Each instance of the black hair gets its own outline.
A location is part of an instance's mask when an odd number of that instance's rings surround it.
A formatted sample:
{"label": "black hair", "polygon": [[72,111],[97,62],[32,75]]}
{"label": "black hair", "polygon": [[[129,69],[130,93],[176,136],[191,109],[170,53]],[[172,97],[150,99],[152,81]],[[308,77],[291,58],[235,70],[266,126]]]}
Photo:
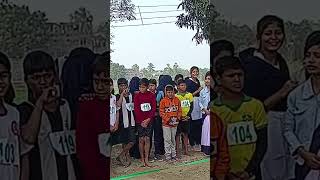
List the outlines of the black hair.
{"label": "black hair", "polygon": [[38,72],[47,71],[53,71],[55,76],[56,76],[56,69],[54,61],[51,55],[43,51],[34,51],[30,53],[24,58],[23,65],[23,69],[25,77],[26,80],[27,76]]}
{"label": "black hair", "polygon": [[149,82],[149,84],[155,84],[156,86],[157,82],[156,79],[150,79]]}
{"label": "black hair", "polygon": [[209,76],[213,77],[212,76],[210,71],[209,71],[205,74],[205,78],[207,78]]}
{"label": "black hair", "polygon": [[[10,82],[8,90],[5,95],[4,97],[4,101],[9,104],[12,104],[15,98],[15,92],[10,78]],[[9,58],[4,54],[1,51],[0,54],[0,64],[4,65],[7,69],[10,74],[11,77],[11,66]]]}
{"label": "black hair", "polygon": [[271,24],[276,23],[279,28],[281,29],[284,34],[285,34],[284,21],[280,17],[273,15],[267,15],[263,17],[258,21],[257,26],[257,34],[256,38],[259,40],[260,40],[264,30]]}
{"label": "black hair", "polygon": [[181,74],[177,74],[174,79],[174,81],[177,81],[179,79],[183,79],[183,75]]}
{"label": "black hair", "polygon": [[139,83],[139,85],[143,85],[148,86],[149,84],[149,80],[146,78],[142,78]]}
{"label": "black hair", "polygon": [[183,79],[182,79],[178,81],[177,84],[178,85],[182,84],[183,82],[185,85],[186,81]]}
{"label": "black hair", "polygon": [[95,74],[99,74],[105,72],[105,73],[109,73],[110,71],[110,66],[108,62],[108,61],[105,56],[101,55],[97,55],[92,65],[92,73]]}
{"label": "black hair", "polygon": [[[109,77],[107,77],[108,87],[111,83],[112,87],[114,85],[113,81],[114,80]],[[114,94],[115,93],[114,88],[111,92],[111,94]]]}
{"label": "black hair", "polygon": [[304,56],[305,56],[307,52],[311,47],[316,45],[320,45],[320,31],[315,31],[310,34],[308,36],[305,42],[304,51]]}
{"label": "black hair", "polygon": [[[308,35],[308,36],[305,42],[304,51],[304,59],[306,55],[308,50],[312,47],[316,45],[320,45],[320,31],[315,31]],[[305,72],[305,76],[307,80],[310,76],[310,74],[306,71]]]}
{"label": "black hair", "polygon": [[128,85],[128,83],[127,79],[123,78],[119,78],[117,81],[118,86],[119,85],[124,84]]}
{"label": "black hair", "polygon": [[197,69],[199,72],[199,68],[196,66],[192,66],[190,69],[190,74],[191,74],[193,70]]}
{"label": "black hair", "polygon": [[222,57],[217,60],[215,68],[216,69],[216,73],[220,76],[227,70],[232,69],[242,69],[243,71],[243,68],[239,58],[235,57],[227,56],[223,57]]}
{"label": "black hair", "polygon": [[174,87],[171,85],[167,85],[165,88],[166,93],[168,91],[174,91]]}
{"label": "black hair", "polygon": [[234,56],[235,47],[234,47],[233,43],[227,40],[217,40],[210,44],[210,59],[212,63],[214,59],[219,55],[221,51],[230,51],[232,56]]}

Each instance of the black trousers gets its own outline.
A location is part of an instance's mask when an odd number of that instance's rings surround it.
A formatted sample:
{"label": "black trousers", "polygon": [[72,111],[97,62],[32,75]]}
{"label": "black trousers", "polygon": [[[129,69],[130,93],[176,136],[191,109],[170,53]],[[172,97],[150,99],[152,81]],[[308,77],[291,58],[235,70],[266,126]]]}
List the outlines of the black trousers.
{"label": "black trousers", "polygon": [[190,120],[190,124],[189,141],[191,146],[197,145],[201,145],[202,126],[203,122],[202,119],[198,119],[200,120]]}
{"label": "black trousers", "polygon": [[[155,150],[154,154],[157,155],[164,155],[164,142],[163,133],[162,124],[162,120],[160,116],[156,116],[154,120],[153,121],[153,127],[152,127],[154,134],[154,146]],[[150,149],[152,146],[152,135],[151,138],[151,142]]]}

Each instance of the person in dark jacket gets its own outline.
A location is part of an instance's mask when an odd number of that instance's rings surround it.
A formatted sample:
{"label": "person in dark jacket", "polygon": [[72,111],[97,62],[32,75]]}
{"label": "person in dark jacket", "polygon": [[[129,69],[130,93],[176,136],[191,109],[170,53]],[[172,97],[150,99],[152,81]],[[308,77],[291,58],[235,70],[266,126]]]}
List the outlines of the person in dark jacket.
{"label": "person in dark jacket", "polygon": [[95,59],[96,55],[89,48],[76,48],[71,51],[67,59],[62,68],[61,80],[62,82],[62,97],[68,101],[72,115],[72,127],[75,127],[76,116],[78,107],[78,99],[80,95],[92,92],[91,85],[90,80],[91,82],[91,68],[90,70],[91,65]]}
{"label": "person in dark jacket", "polygon": [[[243,51],[239,55],[246,73],[244,91],[246,95],[253,97],[263,102],[268,116],[268,127],[260,130],[257,134],[265,139],[265,141],[261,141],[257,144],[257,148],[255,162],[250,162],[247,168],[247,171],[256,175],[256,180],[265,179],[271,180],[276,179],[287,179],[286,160],[286,149],[284,140],[282,134],[282,127],[281,123],[283,120],[287,106],[286,101],[287,96],[292,89],[296,87],[296,82],[290,80],[289,71],[287,64],[285,60],[278,51],[281,47],[285,39],[285,32],[284,23],[282,19],[276,16],[268,15],[261,18],[257,24],[257,39],[259,43],[258,48],[249,48]],[[260,168],[260,162],[261,164],[261,171]]]}

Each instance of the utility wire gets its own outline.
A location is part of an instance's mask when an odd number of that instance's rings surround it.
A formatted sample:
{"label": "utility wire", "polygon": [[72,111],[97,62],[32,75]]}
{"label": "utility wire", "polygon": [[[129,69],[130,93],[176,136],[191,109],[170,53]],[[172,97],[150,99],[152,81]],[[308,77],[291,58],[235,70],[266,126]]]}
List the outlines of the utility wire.
{"label": "utility wire", "polygon": [[166,21],[168,22],[164,22],[152,23],[145,24],[141,25],[143,24],[128,25],[114,26],[111,27],[132,27],[139,26],[152,25],[167,24],[174,23],[177,21]]}
{"label": "utility wire", "polygon": [[[143,20],[158,19],[171,18],[175,18],[178,16],[162,16],[158,17],[150,17],[142,18]],[[131,20],[129,21],[134,21],[141,20],[141,18],[136,18],[138,19]],[[115,21],[112,22],[123,22],[125,21],[117,20]]]}
{"label": "utility wire", "polygon": [[146,6],[148,5],[144,6],[139,6],[142,7],[178,7],[178,5],[154,5]]}

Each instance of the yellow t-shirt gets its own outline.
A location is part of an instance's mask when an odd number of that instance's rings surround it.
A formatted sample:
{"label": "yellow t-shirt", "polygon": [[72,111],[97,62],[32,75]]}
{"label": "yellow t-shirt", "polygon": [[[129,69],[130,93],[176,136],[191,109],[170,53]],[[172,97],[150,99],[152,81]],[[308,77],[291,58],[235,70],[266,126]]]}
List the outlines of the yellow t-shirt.
{"label": "yellow t-shirt", "polygon": [[183,117],[187,116],[188,113],[190,109],[191,102],[193,102],[193,95],[190,93],[177,93],[176,96],[180,101],[181,102],[182,116]]}
{"label": "yellow t-shirt", "polygon": [[212,109],[223,121],[227,128],[227,136],[228,140],[229,150],[231,161],[230,167],[231,167],[230,171],[234,173],[244,171],[252,157],[256,149],[256,145],[257,137],[256,130],[260,129],[267,126],[267,119],[263,104],[259,100],[246,96],[244,96],[242,103],[237,107],[232,107],[222,102],[221,98],[217,98],[213,103]]}

